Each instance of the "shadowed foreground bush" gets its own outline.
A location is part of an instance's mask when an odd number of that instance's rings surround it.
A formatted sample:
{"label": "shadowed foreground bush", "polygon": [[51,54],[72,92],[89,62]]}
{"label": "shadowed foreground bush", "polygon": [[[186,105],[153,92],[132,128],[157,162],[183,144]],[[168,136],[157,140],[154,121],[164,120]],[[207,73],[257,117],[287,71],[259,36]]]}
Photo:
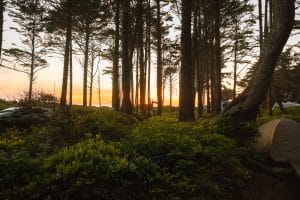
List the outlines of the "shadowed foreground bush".
{"label": "shadowed foreground bush", "polygon": [[128,136],[116,142],[110,142],[99,139],[87,139],[71,146],[58,149],[48,154],[33,154],[26,138],[12,137],[2,138],[0,144],[0,183],[1,187],[0,198],[5,199],[209,199],[241,199],[239,192],[250,177],[250,173],[245,166],[244,159],[251,154],[249,149],[240,147],[232,140],[216,134],[205,134],[205,124],[189,123],[178,123],[175,118],[155,117],[139,124],[132,132],[128,131]]}

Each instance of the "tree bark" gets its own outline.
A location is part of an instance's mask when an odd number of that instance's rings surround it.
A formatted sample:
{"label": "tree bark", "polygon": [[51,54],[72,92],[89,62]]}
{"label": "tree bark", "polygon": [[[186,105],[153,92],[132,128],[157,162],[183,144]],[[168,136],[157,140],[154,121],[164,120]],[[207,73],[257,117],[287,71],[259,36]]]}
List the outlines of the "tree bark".
{"label": "tree bark", "polygon": [[[35,60],[35,50],[36,30],[36,21],[35,16],[34,16],[32,28],[32,33],[31,31],[32,36],[31,41],[31,61],[29,79],[30,79],[29,83],[29,87],[28,100],[31,101],[32,99],[33,88],[34,74],[34,70],[35,64],[34,66]],[[35,1],[36,7],[37,5],[37,0]]]}
{"label": "tree bark", "polygon": [[120,28],[119,24],[120,20],[120,0],[116,0],[116,7],[115,26],[115,44],[114,51],[113,70],[113,74],[112,93],[112,107],[113,107],[115,111],[119,111],[120,104],[119,91],[119,42]]}
{"label": "tree bark", "polygon": [[147,48],[146,46],[147,50],[148,64],[148,75],[147,86],[148,84],[147,92],[148,102],[147,100],[148,106],[148,115],[150,116],[151,109],[152,105],[151,100],[151,9],[150,0],[148,0],[147,3],[148,4],[147,7],[148,10],[147,15],[147,28],[146,26],[147,32]]}
{"label": "tree bark", "polygon": [[253,120],[257,117],[258,109],[266,94],[270,86],[274,71],[276,63],[288,39],[294,24],[295,10],[295,0],[273,0],[273,23],[267,38],[265,38],[259,60],[258,61],[255,73],[250,81],[248,86],[241,95],[240,95],[226,108],[222,114],[222,116],[230,116],[245,121],[249,120]]}
{"label": "tree bark", "polygon": [[88,64],[89,54],[90,32],[89,25],[87,25],[85,33],[85,44],[84,61],[84,69],[83,86],[83,106],[87,106],[87,87],[88,71]]}
{"label": "tree bark", "polygon": [[122,12],[123,10],[122,19],[122,88],[123,92],[122,107],[122,111],[127,114],[132,114],[132,106],[130,98],[130,82],[132,74],[132,67],[131,63],[129,59],[130,55],[129,49],[130,27],[130,20],[129,22],[130,14],[130,2],[127,0],[122,0]]}
{"label": "tree bark", "polygon": [[4,18],[5,4],[4,0],[0,0],[0,59],[2,55],[2,51],[3,35],[3,30]]}
{"label": "tree bark", "polygon": [[181,44],[182,64],[180,72],[180,76],[179,107],[179,121],[192,121],[196,118],[194,116],[193,97],[193,85],[194,87],[193,80],[194,73],[193,75],[192,58],[192,48],[191,50],[192,44],[191,27],[191,23],[192,1],[188,0],[182,0],[182,20],[181,25],[182,23]]}
{"label": "tree bark", "polygon": [[139,50],[137,47],[136,58],[136,76],[135,81],[136,79],[135,86],[135,111],[138,112],[139,112],[139,73],[140,75],[139,70]]}
{"label": "tree bark", "polygon": [[221,4],[220,0],[215,0],[215,25],[214,29],[215,45],[215,68],[214,72],[215,76],[214,98],[214,114],[220,114],[221,110],[221,70],[222,66],[221,53],[221,35],[220,30],[221,26],[220,21],[220,12],[221,12],[220,8],[220,4]]}
{"label": "tree bark", "polygon": [[62,85],[61,96],[61,100],[60,102],[61,106],[66,106],[67,90],[68,80],[69,62],[70,51],[71,33],[71,26],[69,23],[66,29],[66,40],[65,44],[64,61],[63,76]]}
{"label": "tree bark", "polygon": [[238,22],[236,19],[235,28],[235,37],[234,52],[234,76],[233,91],[233,99],[235,99],[236,95],[237,79],[237,59],[238,43]]}
{"label": "tree bark", "polygon": [[94,44],[92,44],[91,49],[92,53],[91,51],[91,62],[90,66],[91,64],[90,71],[90,79],[89,94],[89,104],[90,108],[92,106],[93,96],[93,91],[94,75],[94,66],[95,54],[94,50],[95,52]]}
{"label": "tree bark", "polygon": [[69,63],[70,67],[70,81],[69,85],[70,83],[69,90],[69,105],[72,106],[73,102],[73,54],[72,39],[72,32],[71,34],[70,49],[70,53],[69,57],[70,61],[69,60],[70,64]]}
{"label": "tree bark", "polygon": [[99,70],[98,75],[98,97],[99,107],[100,109],[102,105],[101,102],[101,73]]}
{"label": "tree bark", "polygon": [[261,50],[263,42],[263,28],[262,13],[262,0],[258,0],[258,6],[259,16],[258,14],[259,18],[259,34],[260,50]]}
{"label": "tree bark", "polygon": [[170,91],[170,109],[172,109],[172,98],[173,90],[173,86],[172,73],[169,77]]}
{"label": "tree bark", "polygon": [[146,74],[144,58],[144,39],[143,41],[144,33],[144,17],[143,12],[144,10],[143,5],[143,1],[145,0],[139,0],[138,2],[138,6],[139,14],[138,12],[139,26],[139,35],[138,39],[139,43],[139,67],[140,74],[139,78],[140,96],[140,105],[141,111],[144,115],[146,112],[146,106],[145,108],[146,100]]}
{"label": "tree bark", "polygon": [[[203,28],[201,18],[199,16],[198,25],[199,40],[197,48],[198,49],[197,66],[197,72],[196,70],[197,76],[197,84],[198,102],[198,117],[201,117],[203,114],[203,99],[204,81],[204,69],[203,71],[204,56],[203,54],[204,52],[202,48],[203,46]],[[201,12],[199,11],[198,15],[201,16]]]}
{"label": "tree bark", "polygon": [[156,0],[157,10],[156,28],[157,34],[157,114],[160,115],[162,114],[162,51],[161,32],[161,23],[160,0]]}

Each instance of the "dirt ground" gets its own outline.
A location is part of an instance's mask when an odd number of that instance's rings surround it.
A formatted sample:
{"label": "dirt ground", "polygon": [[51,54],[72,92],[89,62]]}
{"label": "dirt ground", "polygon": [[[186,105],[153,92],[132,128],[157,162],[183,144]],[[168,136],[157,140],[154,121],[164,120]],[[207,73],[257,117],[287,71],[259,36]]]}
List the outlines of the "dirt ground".
{"label": "dirt ground", "polygon": [[300,200],[300,179],[294,174],[289,174],[273,175],[262,173],[257,173],[254,177],[250,186],[244,194],[247,200]]}

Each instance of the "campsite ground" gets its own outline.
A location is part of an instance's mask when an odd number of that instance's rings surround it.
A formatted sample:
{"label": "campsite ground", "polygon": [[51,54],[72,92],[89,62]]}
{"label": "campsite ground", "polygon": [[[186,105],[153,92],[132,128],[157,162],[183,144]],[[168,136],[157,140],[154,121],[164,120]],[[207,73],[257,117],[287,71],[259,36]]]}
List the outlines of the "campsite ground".
{"label": "campsite ground", "polygon": [[246,195],[248,200],[298,200],[300,196],[300,182],[298,178],[293,174],[288,174],[290,175],[285,174],[273,176],[274,175],[268,175],[265,173],[259,173],[254,176],[251,186],[249,189],[245,194]]}

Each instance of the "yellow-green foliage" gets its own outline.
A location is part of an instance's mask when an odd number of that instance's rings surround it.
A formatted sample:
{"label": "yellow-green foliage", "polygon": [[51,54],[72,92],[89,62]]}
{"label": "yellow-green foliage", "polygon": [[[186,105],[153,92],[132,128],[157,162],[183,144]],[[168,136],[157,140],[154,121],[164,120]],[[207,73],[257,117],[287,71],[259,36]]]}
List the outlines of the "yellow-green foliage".
{"label": "yellow-green foliage", "polygon": [[179,123],[175,116],[154,117],[138,124],[136,119],[107,109],[101,110],[94,108],[75,108],[72,112],[58,113],[50,126],[36,127],[29,130],[11,130],[1,134],[0,147],[0,199],[209,199],[239,199],[241,188],[246,184],[250,177],[250,172],[246,165],[248,159],[252,156],[252,152],[247,148],[238,146],[235,141],[224,136],[216,134],[216,121],[213,117],[192,123]]}

